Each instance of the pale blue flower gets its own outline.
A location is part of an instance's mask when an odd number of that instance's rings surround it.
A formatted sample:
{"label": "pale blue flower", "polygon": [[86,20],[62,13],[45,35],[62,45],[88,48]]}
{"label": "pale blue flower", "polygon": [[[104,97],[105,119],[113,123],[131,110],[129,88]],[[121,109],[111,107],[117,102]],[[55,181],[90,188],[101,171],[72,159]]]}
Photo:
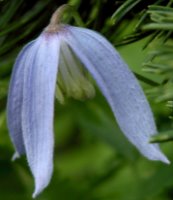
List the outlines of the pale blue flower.
{"label": "pale blue flower", "polygon": [[126,64],[111,44],[102,36],[92,30],[54,23],[52,19],[50,24],[41,34],[38,38],[25,46],[21,51],[14,65],[13,69],[8,98],[8,124],[10,135],[16,151],[14,158],[26,153],[28,163],[35,180],[35,190],[33,197],[39,194],[49,183],[52,175],[53,167],[53,153],[54,145],[53,126],[54,100],[56,84],[57,83],[59,92],[58,96],[63,102],[63,93],[60,88],[63,87],[66,94],[78,98],[82,96],[92,97],[94,94],[94,88],[85,75],[84,70],[89,71],[103,94],[107,100],[122,131],[126,136],[138,149],[147,158],[153,160],[159,160],[169,164],[168,159],[163,155],[157,144],[149,144],[149,138],[157,132],[152,113],[145,96],[137,80]]}

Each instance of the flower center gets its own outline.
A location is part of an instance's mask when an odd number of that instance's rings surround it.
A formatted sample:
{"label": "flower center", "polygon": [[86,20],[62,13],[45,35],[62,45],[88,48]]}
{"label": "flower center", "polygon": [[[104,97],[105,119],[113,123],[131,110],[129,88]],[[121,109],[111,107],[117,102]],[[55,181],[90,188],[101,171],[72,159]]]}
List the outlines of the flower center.
{"label": "flower center", "polygon": [[59,67],[57,85],[56,92],[56,96],[58,100],[62,103],[64,102],[64,98],[65,96],[74,98],[75,99],[83,100],[85,99],[94,97],[95,93],[95,91],[94,87],[89,79],[89,75],[85,69],[83,65],[67,44],[63,41],[61,43],[60,54]]}

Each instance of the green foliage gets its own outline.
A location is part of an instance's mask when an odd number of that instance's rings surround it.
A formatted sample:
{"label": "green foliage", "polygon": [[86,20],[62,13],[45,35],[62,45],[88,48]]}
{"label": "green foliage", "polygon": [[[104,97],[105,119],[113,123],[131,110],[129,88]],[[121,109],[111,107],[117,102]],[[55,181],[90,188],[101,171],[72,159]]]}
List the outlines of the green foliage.
{"label": "green foliage", "polygon": [[[142,66],[144,71],[154,75],[154,77],[158,77],[161,81],[158,85],[146,80],[139,78],[153,87],[148,88],[147,94],[157,102],[164,102],[166,107],[167,102],[173,104],[173,81],[172,77],[173,71],[172,65],[173,49],[172,33],[173,29],[173,14],[172,1],[156,1],[148,2],[144,3],[143,1],[133,1],[129,0],[124,2],[112,16],[115,24],[123,21],[124,20],[129,20],[125,17],[128,15],[135,21],[134,25],[127,35],[122,38],[118,43],[119,45],[131,43],[146,37],[146,42],[143,48],[148,48],[148,55],[144,61]],[[170,137],[166,134],[167,140],[162,139],[162,133],[159,140],[155,140],[153,141],[162,142],[172,140],[171,135]],[[170,113],[170,117],[172,120],[172,113]],[[168,132],[172,132],[172,130],[167,130]],[[137,12],[134,14],[135,10]]]}
{"label": "green foliage", "polygon": [[[24,200],[30,200],[33,189],[33,180],[26,163],[25,157],[15,162],[11,162],[11,157],[13,153],[13,148],[10,141],[6,125],[5,108],[9,81],[13,63],[18,53],[23,45],[37,37],[47,24],[52,13],[58,6],[64,3],[69,3],[76,8],[77,13],[66,14],[64,18],[65,22],[76,25],[84,26],[98,31],[105,35],[115,46],[122,45],[117,49],[127,58],[126,62],[133,64],[132,68],[136,75],[143,85],[152,105],[161,134],[152,139],[151,142],[163,142],[172,140],[173,136],[172,131],[172,123],[173,87],[173,64],[172,60],[173,56],[173,43],[172,39],[173,23],[173,14],[172,1],[164,0],[153,0],[149,1],[139,0],[114,1],[106,0],[92,0],[88,1],[72,0],[67,1],[63,0],[58,1],[52,0],[33,1],[15,0],[2,0],[0,4],[0,121],[0,199],[11,200],[11,199]],[[65,105],[60,105],[56,100],[55,121],[55,168],[52,181],[48,188],[37,198],[41,200],[48,199],[54,200],[56,199],[69,200],[148,200],[171,200],[173,196],[172,192],[173,188],[173,170],[171,166],[166,166],[160,163],[151,162],[142,157],[125,138],[122,134],[114,120],[113,116],[103,96],[97,91],[94,99],[83,102],[75,100],[68,99]],[[172,160],[172,143],[165,143],[163,147],[170,160]],[[135,52],[128,48],[132,42]]]}

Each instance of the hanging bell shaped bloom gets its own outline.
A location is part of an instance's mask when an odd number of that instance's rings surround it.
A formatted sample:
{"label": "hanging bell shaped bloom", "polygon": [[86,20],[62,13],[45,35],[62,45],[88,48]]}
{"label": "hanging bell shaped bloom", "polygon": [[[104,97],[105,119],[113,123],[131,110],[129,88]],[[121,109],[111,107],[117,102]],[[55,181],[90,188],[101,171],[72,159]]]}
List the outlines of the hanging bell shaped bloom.
{"label": "hanging bell shaped bloom", "polygon": [[14,158],[26,153],[27,160],[35,181],[35,190],[33,197],[37,196],[49,183],[52,175],[53,167],[53,157],[54,141],[53,130],[54,102],[55,92],[57,83],[57,96],[60,101],[64,102],[64,95],[78,99],[83,98],[90,98],[94,96],[94,88],[87,76],[86,71],[90,73],[108,102],[118,123],[120,128],[132,144],[134,144],[143,155],[151,160],[159,160],[166,163],[169,163],[168,159],[162,153],[157,144],[149,144],[150,137],[157,132],[152,113],[150,107],[142,90],[137,80],[126,64],[112,45],[102,36],[98,33],[89,29],[70,26],[59,23],[59,17],[60,9],[53,14],[49,24],[38,38],[26,45],[19,54],[14,65],[9,89],[7,111],[7,119],[10,136],[16,151]]}

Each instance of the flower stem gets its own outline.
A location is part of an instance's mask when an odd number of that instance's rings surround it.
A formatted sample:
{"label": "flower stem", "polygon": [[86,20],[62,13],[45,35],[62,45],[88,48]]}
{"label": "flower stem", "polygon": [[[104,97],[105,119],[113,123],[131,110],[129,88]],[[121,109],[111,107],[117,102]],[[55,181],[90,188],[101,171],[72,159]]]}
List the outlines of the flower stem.
{"label": "flower stem", "polygon": [[56,10],[53,14],[50,20],[50,22],[48,26],[46,27],[44,31],[49,33],[53,33],[58,31],[60,27],[61,21],[63,15],[66,10],[71,9],[71,6],[67,4],[63,4],[63,5],[56,9]]}
{"label": "flower stem", "polygon": [[71,6],[67,4],[63,4],[63,5],[56,9],[56,10],[53,14],[50,20],[50,25],[56,25],[60,24],[62,16],[64,12],[65,11],[69,9],[70,7],[71,9]]}
{"label": "flower stem", "polygon": [[72,5],[66,4],[61,5],[59,8],[58,7],[52,15],[52,17],[51,17],[49,25],[46,27],[44,31],[49,33],[53,33],[58,32],[58,30],[63,26],[61,26],[61,22],[64,12],[69,11],[71,11],[67,14],[71,14],[75,21],[79,26],[85,27],[85,23],[82,20],[79,14],[74,8]]}

